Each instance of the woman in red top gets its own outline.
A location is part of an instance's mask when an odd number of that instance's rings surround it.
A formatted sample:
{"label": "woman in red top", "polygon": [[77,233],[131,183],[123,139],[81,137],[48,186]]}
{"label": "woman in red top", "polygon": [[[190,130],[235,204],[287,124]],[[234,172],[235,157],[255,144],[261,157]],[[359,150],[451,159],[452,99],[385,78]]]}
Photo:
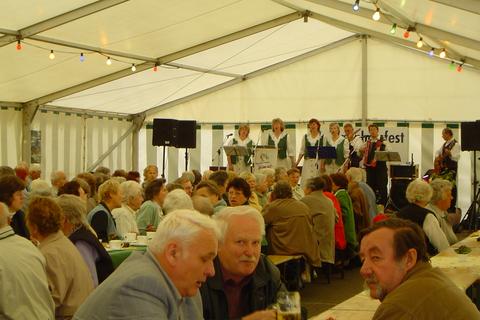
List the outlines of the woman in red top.
{"label": "woman in red top", "polygon": [[341,210],[339,202],[335,196],[332,192],[332,183],[330,177],[327,175],[320,176],[325,180],[324,195],[331,199],[336,210],[337,214],[335,225],[335,248],[339,250],[344,250],[346,247],[346,242],[343,223]]}

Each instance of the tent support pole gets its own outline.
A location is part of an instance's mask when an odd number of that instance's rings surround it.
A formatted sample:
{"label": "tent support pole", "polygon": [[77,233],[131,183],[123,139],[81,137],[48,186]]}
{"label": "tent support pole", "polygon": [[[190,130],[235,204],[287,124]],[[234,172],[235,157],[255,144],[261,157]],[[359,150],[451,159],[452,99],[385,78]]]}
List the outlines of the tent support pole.
{"label": "tent support pole", "polygon": [[93,171],[112,151],[121,143],[133,132],[135,128],[135,124],[132,124],[132,125],[115,143],[109,147],[107,151],[102,154],[95,162],[88,166],[86,171],[89,172]]}
{"label": "tent support pole", "polygon": [[361,72],[362,76],[361,87],[361,101],[362,107],[361,105],[362,119],[362,126],[367,126],[368,112],[368,63],[367,40],[367,36],[363,34],[361,39],[362,61],[362,67]]}
{"label": "tent support pole", "polygon": [[133,124],[134,128],[132,134],[132,170],[138,171],[139,169],[139,132],[143,125],[145,120],[146,115],[145,112],[144,113],[138,114],[133,117]]}
{"label": "tent support pole", "polygon": [[30,104],[28,105],[24,105],[22,109],[22,154],[21,159],[30,165],[31,159],[31,125],[39,106],[34,104]]}

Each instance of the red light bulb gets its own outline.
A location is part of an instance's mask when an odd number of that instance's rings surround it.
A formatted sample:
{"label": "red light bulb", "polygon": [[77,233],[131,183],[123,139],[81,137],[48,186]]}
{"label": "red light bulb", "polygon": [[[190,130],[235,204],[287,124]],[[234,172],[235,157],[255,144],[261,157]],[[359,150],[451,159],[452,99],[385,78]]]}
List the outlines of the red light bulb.
{"label": "red light bulb", "polygon": [[17,50],[21,50],[22,48],[22,46],[20,40],[18,40],[17,43],[16,48]]}
{"label": "red light bulb", "polygon": [[456,69],[458,71],[456,72],[461,72],[463,69],[462,65],[458,65]]}
{"label": "red light bulb", "polygon": [[405,39],[409,38],[410,33],[409,32],[407,29],[403,34],[403,36]]}

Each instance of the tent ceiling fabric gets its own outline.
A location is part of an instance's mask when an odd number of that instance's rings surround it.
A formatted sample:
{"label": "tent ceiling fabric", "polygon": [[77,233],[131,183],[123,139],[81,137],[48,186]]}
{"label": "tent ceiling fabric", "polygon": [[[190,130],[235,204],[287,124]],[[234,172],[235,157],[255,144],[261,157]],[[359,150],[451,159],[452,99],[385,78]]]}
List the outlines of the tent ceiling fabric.
{"label": "tent ceiling fabric", "polygon": [[[136,0],[127,2],[87,17],[42,33],[46,36],[121,51],[155,57],[162,56],[213,39],[292,12],[291,10],[266,0],[248,1],[231,0],[227,1],[210,0],[192,1],[165,0],[161,1],[143,0]],[[240,12],[245,14],[239,18]]]}
{"label": "tent ceiling fabric", "polygon": [[80,0],[58,1],[46,1],[24,0],[20,1],[16,0],[2,0],[0,6],[1,7],[0,14],[1,28],[15,30],[19,30],[64,13],[89,4],[95,2],[94,0]]}
{"label": "tent ceiling fabric", "polygon": [[145,110],[145,107],[152,107],[169,102],[222,83],[232,79],[231,77],[227,77],[173,68],[174,69],[160,67],[157,73],[149,70],[126,77],[52,102],[52,105],[70,108],[84,108],[86,104],[90,109],[110,112],[113,111],[121,113],[139,113]]}
{"label": "tent ceiling fabric", "polygon": [[[375,7],[372,3],[361,0],[361,10],[356,14],[350,9],[353,1],[347,0],[162,0],[114,0],[92,1],[71,0],[67,1],[25,1],[5,0],[0,3],[0,34],[7,36],[0,39],[0,102],[24,103],[46,97],[38,102],[53,106],[135,114],[187,97],[200,91],[241,79],[245,75],[346,38],[355,33],[380,34],[403,41],[401,27],[394,36],[389,34],[392,21],[398,22],[400,27],[415,23],[418,33],[434,48],[446,47],[457,62],[463,60],[480,70],[480,25],[479,12],[474,1],[422,0],[380,0],[375,3],[385,14],[379,22],[374,22],[370,16]],[[164,66],[154,73],[151,69],[155,60],[203,44],[206,50],[193,49],[191,55],[179,54],[173,61],[176,67]],[[53,21],[50,28],[38,28],[39,33],[29,35],[23,40],[23,49],[18,52],[12,39],[23,30],[33,30],[45,20]],[[101,51],[119,53],[111,67],[105,64],[106,57],[96,53],[88,54],[88,48],[97,48]],[[225,37],[262,24],[259,33],[232,36],[233,41]],[[288,15],[307,10],[313,14],[306,24],[299,14],[292,19]],[[140,66],[134,75],[128,72],[132,63]],[[267,22],[284,17],[285,21],[282,25]],[[49,49],[57,52],[54,60],[48,59]],[[411,33],[410,46],[418,40],[418,35]],[[86,60],[79,62],[79,52],[85,52]],[[213,44],[216,39],[224,39]]]}

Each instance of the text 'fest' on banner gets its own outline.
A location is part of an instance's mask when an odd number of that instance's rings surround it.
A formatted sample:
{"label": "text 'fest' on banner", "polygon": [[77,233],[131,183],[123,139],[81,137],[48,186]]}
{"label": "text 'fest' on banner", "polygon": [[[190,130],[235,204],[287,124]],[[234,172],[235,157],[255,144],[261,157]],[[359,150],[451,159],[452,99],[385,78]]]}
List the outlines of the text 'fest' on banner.
{"label": "text 'fest' on banner", "polygon": [[[409,148],[409,127],[379,127],[379,135],[382,140],[386,142],[389,151],[394,151],[399,153],[403,163],[410,161]],[[370,135],[367,127],[363,127],[359,128],[355,128],[360,130],[357,134],[365,143],[370,136]],[[324,135],[330,135],[329,132]]]}

